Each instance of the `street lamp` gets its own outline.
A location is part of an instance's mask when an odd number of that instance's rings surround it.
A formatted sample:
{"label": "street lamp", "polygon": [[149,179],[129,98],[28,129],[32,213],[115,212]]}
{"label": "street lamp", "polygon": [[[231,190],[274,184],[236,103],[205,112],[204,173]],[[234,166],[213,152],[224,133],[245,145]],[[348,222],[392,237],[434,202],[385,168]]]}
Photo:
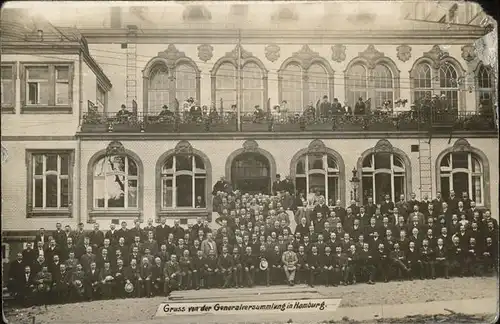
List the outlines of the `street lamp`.
{"label": "street lamp", "polygon": [[357,176],[357,172],[356,168],[353,168],[352,173],[353,175],[351,180],[350,180],[352,188],[351,193],[351,200],[353,200],[356,202],[358,202],[357,192],[358,190],[360,181],[358,177]]}

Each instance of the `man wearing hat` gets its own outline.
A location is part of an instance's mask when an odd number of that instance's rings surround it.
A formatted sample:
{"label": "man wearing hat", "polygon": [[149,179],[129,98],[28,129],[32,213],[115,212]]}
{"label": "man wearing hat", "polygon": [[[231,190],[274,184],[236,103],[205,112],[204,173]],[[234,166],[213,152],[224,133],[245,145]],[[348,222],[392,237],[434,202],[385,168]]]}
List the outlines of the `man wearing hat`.
{"label": "man wearing hat", "polygon": [[294,284],[296,270],[296,266],[298,262],[298,258],[296,253],[293,250],[293,246],[290,244],[288,244],[287,249],[287,251],[283,253],[282,260],[284,266],[283,268],[288,282],[290,286],[293,286]]}
{"label": "man wearing hat", "polygon": [[324,95],[322,99],[323,99],[323,101],[319,106],[319,115],[323,118],[327,118],[330,116],[332,107],[331,108],[331,104],[328,100],[328,96],[326,95]]}

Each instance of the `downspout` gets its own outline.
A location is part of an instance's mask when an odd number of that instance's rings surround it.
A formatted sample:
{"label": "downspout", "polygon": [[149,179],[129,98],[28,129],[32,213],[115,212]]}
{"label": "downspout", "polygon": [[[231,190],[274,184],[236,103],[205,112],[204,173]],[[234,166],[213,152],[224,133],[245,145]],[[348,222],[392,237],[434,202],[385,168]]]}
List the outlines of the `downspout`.
{"label": "downspout", "polygon": [[[76,171],[77,177],[76,181],[77,185],[77,191],[76,212],[76,216],[77,224],[81,223],[81,199],[82,195],[81,190],[82,190],[81,179],[81,171],[82,167],[81,160],[81,137],[77,135],[77,143],[76,156],[77,164]],[[79,92],[79,109],[78,132],[82,131],[81,130],[81,124],[83,113],[83,66],[82,68],[83,62],[82,57],[84,52],[80,49],[79,58],[79,78],[78,82]]]}

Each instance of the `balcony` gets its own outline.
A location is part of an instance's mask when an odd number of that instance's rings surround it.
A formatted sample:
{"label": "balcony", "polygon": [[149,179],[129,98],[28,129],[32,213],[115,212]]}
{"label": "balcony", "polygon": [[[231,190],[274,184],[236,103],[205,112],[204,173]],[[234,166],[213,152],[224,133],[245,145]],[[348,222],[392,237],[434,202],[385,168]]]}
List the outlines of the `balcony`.
{"label": "balcony", "polygon": [[246,133],[263,132],[291,133],[298,132],[346,132],[350,133],[369,132],[407,132],[428,131],[432,129],[443,129],[457,131],[496,131],[493,114],[488,114],[473,112],[456,112],[450,113],[444,112],[425,114],[414,111],[388,113],[378,112],[361,115],[347,114],[319,117],[305,116],[299,113],[283,113],[271,115],[263,112],[259,115],[251,113],[241,113],[239,128],[237,114],[233,112],[222,112],[215,114],[207,114],[193,115],[189,112],[183,113],[177,113],[169,111],[165,114],[161,113],[100,113],[92,112],[84,113],[80,122],[81,128],[80,133],[170,133],[174,134],[193,133],[229,133],[242,132]]}

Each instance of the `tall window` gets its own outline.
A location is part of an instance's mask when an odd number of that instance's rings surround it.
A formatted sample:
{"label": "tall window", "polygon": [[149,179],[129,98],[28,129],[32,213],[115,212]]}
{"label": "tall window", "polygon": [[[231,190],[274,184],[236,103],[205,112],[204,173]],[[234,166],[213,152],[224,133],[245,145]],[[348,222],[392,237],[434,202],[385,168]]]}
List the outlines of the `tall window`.
{"label": "tall window", "polygon": [[26,70],[26,84],[27,88],[26,95],[26,101],[28,105],[49,105],[49,66],[41,66],[39,67],[28,67]]}
{"label": "tall window", "polygon": [[447,199],[451,190],[456,192],[457,196],[461,196],[462,192],[467,192],[470,198],[480,205],[484,205],[483,180],[483,167],[479,157],[472,153],[468,152],[453,152],[444,156],[440,164],[440,170],[441,192],[444,199]]}
{"label": "tall window", "polygon": [[348,71],[348,96],[347,101],[353,108],[356,103],[361,96],[364,101],[368,99],[367,71],[367,70],[364,66],[359,64],[354,64]]}
{"label": "tall window", "polygon": [[70,153],[51,153],[43,154],[33,153],[31,156],[32,171],[31,169],[32,179],[32,199],[31,204],[33,211],[41,210],[64,209],[69,207],[70,183]]}
{"label": "tall window", "polygon": [[439,87],[440,95],[445,95],[448,106],[456,110],[458,109],[458,92],[459,92],[457,80],[457,72],[455,68],[450,64],[442,64],[439,70]]}
{"label": "tall window", "polygon": [[392,201],[394,201],[402,194],[406,195],[405,190],[405,165],[403,160],[399,155],[391,153],[373,153],[364,158],[362,168],[362,174],[363,202],[366,203],[368,197],[373,197],[374,203],[382,202],[386,193],[390,196]]}
{"label": "tall window", "polygon": [[327,154],[306,154],[300,157],[296,165],[296,177],[295,179],[297,191],[307,193],[318,191],[327,198],[336,201],[340,199],[339,180],[339,169],[338,164],[335,158]]}
{"label": "tall window", "polygon": [[69,66],[56,66],[55,70],[56,72],[55,96],[56,105],[69,105]]}
{"label": "tall window", "polygon": [[176,98],[181,102],[191,97],[196,99],[196,73],[193,67],[189,65],[185,64],[177,65],[175,69],[176,81]]}
{"label": "tall window", "polygon": [[247,112],[253,111],[255,105],[258,105],[264,108],[264,87],[261,68],[257,64],[253,63],[247,63],[243,68],[242,72],[243,82],[242,94],[243,98],[243,102],[242,111]]}
{"label": "tall window", "polygon": [[282,100],[287,100],[287,108],[289,112],[301,112],[303,109],[303,84],[302,69],[300,66],[293,64],[289,64],[284,70],[282,76]]}
{"label": "tall window", "polygon": [[112,209],[116,208],[123,209],[138,209],[138,181],[139,179],[137,163],[131,157],[125,156],[105,156],[99,160],[94,166],[93,189],[94,187],[93,200],[93,205],[95,209]]}
{"label": "tall window", "polygon": [[170,98],[169,94],[170,90],[170,85],[169,72],[167,68],[163,65],[158,64],[151,73],[149,80],[148,97],[149,102],[148,106],[151,112],[160,111],[163,105],[167,105],[170,106]]}
{"label": "tall window", "polygon": [[[205,195],[207,182],[206,181],[207,173],[202,159],[196,155],[171,155],[166,161],[161,170],[161,203],[162,209],[177,208],[192,208],[205,207],[206,198]],[[200,197],[203,204],[197,203],[197,197]]]}
{"label": "tall window", "polygon": [[96,100],[97,106],[100,112],[102,112],[106,110],[106,106],[105,108],[106,102],[106,92],[101,86],[97,85],[96,94]]}
{"label": "tall window", "polygon": [[421,63],[416,67],[415,74],[413,81],[414,101],[423,99],[427,96],[430,99],[432,95],[432,71],[430,66],[426,63]]}
{"label": "tall window", "polygon": [[388,67],[384,65],[378,64],[373,71],[374,75],[375,97],[375,102],[374,100],[375,107],[382,107],[384,102],[389,100],[391,103],[390,107],[394,103],[393,78],[392,73]]}
{"label": "tall window", "polygon": [[216,101],[217,107],[220,103],[221,97],[223,101],[223,106],[227,109],[231,107],[231,105],[237,104],[236,101],[237,84],[236,80],[237,76],[236,77],[237,72],[235,66],[229,63],[223,63],[219,68],[216,73]]}
{"label": "tall window", "polygon": [[477,77],[477,89],[479,97],[479,103],[485,106],[491,107],[493,102],[494,89],[493,84],[493,79],[492,75],[491,70],[483,65],[481,65],[478,72]]}
{"label": "tall window", "polygon": [[[308,87],[309,101],[312,101],[315,106],[317,101],[321,99],[325,95],[329,95],[330,92],[329,89],[328,77],[327,72],[324,67],[318,64],[314,64],[309,67],[308,72],[309,79],[308,82]],[[331,100],[334,98],[328,98]]]}
{"label": "tall window", "polygon": [[15,95],[14,90],[15,82],[13,66],[9,65],[4,65],[6,66],[1,66],[1,87],[0,91],[1,99],[1,107],[14,107]]}

